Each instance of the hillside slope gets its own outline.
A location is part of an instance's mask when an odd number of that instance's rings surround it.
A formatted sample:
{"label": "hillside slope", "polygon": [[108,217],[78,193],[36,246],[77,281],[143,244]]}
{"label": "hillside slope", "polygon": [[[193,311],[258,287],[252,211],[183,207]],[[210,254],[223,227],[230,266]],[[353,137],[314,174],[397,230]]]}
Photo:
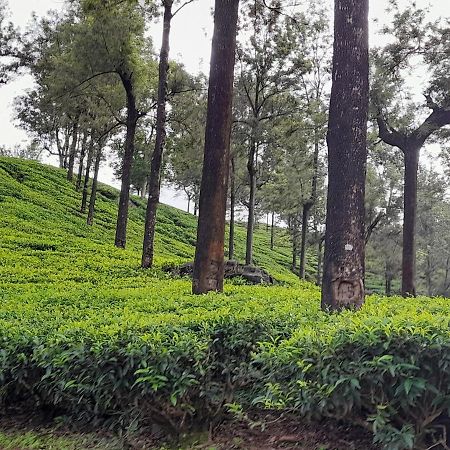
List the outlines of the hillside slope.
{"label": "hillside slope", "polygon": [[[1,283],[41,283],[65,280],[75,282],[98,282],[100,278],[126,277],[143,276],[139,268],[145,209],[145,204],[139,197],[133,197],[129,217],[127,250],[116,249],[113,244],[117,209],[118,190],[105,185],[99,187],[94,227],[86,226],[86,218],[78,212],[82,195],[76,192],[72,183],[67,181],[63,170],[33,162],[10,158],[0,158],[0,202],[2,213],[0,217],[0,258],[3,262],[0,268]],[[156,268],[193,259],[196,234],[196,217],[162,204],[158,212],[155,262]],[[273,252],[269,247],[269,233],[262,227],[255,233],[255,263],[264,268],[280,280],[295,281],[296,277],[290,271],[290,248],[288,239],[284,230],[277,230],[277,245]],[[236,233],[236,251],[238,259],[243,260],[245,245],[245,229],[238,225]]]}

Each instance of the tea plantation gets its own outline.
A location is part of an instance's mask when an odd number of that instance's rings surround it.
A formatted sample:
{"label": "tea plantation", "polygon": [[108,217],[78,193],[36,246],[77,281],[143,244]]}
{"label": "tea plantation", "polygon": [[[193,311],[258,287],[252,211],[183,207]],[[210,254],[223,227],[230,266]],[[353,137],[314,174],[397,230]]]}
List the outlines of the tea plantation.
{"label": "tea plantation", "polygon": [[[161,269],[193,258],[196,218],[162,205],[158,216],[156,269],[147,272],[139,269],[144,210],[143,202],[135,197],[130,212],[128,247],[124,252],[113,247],[117,191],[101,185],[94,227],[88,227],[79,211],[80,197],[61,170],[31,162],[0,157],[0,408],[40,411],[114,429],[127,430],[154,421],[175,432],[217,422],[227,410],[242,417],[249,408],[286,411],[313,419],[331,417],[372,429],[375,443],[386,450],[448,448],[450,401],[450,304],[447,299],[425,298],[410,299],[370,297],[361,312],[326,316],[319,308],[320,291],[312,284],[299,282],[289,271],[289,241],[281,232],[274,252],[267,249],[269,237],[263,228],[256,233],[255,260],[281,282],[276,286],[250,286],[227,282],[223,295],[191,296],[189,279],[172,279]],[[238,226],[237,245],[239,258],[244,248],[245,232]]]}

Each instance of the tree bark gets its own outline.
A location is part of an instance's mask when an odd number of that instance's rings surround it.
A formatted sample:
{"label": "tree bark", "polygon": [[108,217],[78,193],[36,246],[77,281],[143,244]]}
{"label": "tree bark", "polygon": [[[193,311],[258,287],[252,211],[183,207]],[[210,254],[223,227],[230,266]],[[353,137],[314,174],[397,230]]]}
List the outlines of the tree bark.
{"label": "tree bark", "polygon": [[97,150],[95,163],[94,170],[94,174],[91,191],[87,221],[87,224],[91,226],[93,225],[95,209],[96,196],[97,192],[98,178],[99,170],[102,154],[102,145],[99,145]]}
{"label": "tree bark", "polygon": [[388,263],[386,263],[385,268],[385,295],[387,296],[391,296],[392,292],[392,281],[393,277],[392,276],[392,272]]}
{"label": "tree bark", "polygon": [[166,107],[168,67],[169,69],[170,32],[172,16],[172,0],[164,0],[164,12],[162,42],[160,53],[159,68],[158,101],[157,107],[156,130],[156,138],[154,151],[152,156],[149,183],[148,200],[146,214],[142,260],[141,264],[143,268],[150,268],[153,264],[155,231],[157,210],[160,198],[160,186],[162,159],[166,137]]}
{"label": "tree bark", "polygon": [[321,286],[322,282],[322,269],[323,249],[323,244],[324,240],[321,238],[319,238],[318,247],[317,265],[316,278],[316,284],[317,286]]}
{"label": "tree bark", "polygon": [[211,291],[223,291],[225,222],[230,158],[230,148],[234,71],[239,0],[215,0],[214,24],[209,83],[207,118],[206,125],[204,159],[199,204],[199,214],[192,290],[194,294],[201,294]]}
{"label": "tree bark", "polygon": [[86,210],[87,202],[88,190],[90,171],[94,154],[94,141],[92,137],[91,138],[89,145],[88,153],[83,186],[82,197],[82,201],[81,205],[80,212],[84,214]]}
{"label": "tree bark", "polygon": [[246,264],[250,266],[253,262],[253,241],[255,217],[256,189],[256,169],[255,164],[256,150],[257,146],[255,141],[252,137],[252,140],[250,146],[249,156],[247,164],[247,168],[249,176],[250,192],[249,196],[248,219],[247,225],[246,246]]}
{"label": "tree bark", "polygon": [[306,273],[306,247],[307,233],[309,217],[310,210],[314,204],[309,201],[303,204],[302,213],[302,231],[301,238],[300,259],[299,276],[301,279],[305,279]]}
{"label": "tree bark", "polygon": [[229,260],[233,260],[234,256],[234,246],[235,224],[235,206],[236,202],[235,183],[235,161],[233,155],[230,160],[230,214],[229,237],[229,249],[228,256]]}
{"label": "tree bark", "polygon": [[83,139],[81,147],[80,154],[79,166],[76,185],[76,189],[77,193],[80,190],[82,178],[83,171],[84,159],[86,155],[86,149],[88,137],[88,133],[85,133]]}
{"label": "tree bark", "polygon": [[136,129],[139,116],[136,104],[134,88],[131,76],[121,75],[121,79],[126,92],[127,100],[127,110],[126,131],[125,150],[122,163],[121,189],[118,210],[118,214],[115,239],[115,246],[121,248],[125,248],[126,244],[126,238],[130,190],[132,164],[134,151]]}
{"label": "tree bark", "polygon": [[73,176],[74,165],[75,159],[78,139],[79,117],[79,115],[75,120],[73,127],[72,136],[72,141],[70,149],[68,165],[68,168],[67,179],[72,182]]}
{"label": "tree bark", "polygon": [[419,148],[410,148],[404,152],[405,169],[404,178],[404,210],[403,233],[402,273],[402,295],[406,297],[416,295],[415,279],[416,267],[416,241],[415,237],[417,218],[417,179],[419,152]]}
{"label": "tree bark", "polygon": [[68,165],[68,161],[70,144],[70,133],[68,129],[68,127],[67,126],[65,130],[64,149],[63,168],[66,169],[67,169]]}
{"label": "tree bark", "polygon": [[364,203],[367,150],[367,129],[369,94],[368,21],[368,0],[335,0],[334,51],[333,57],[332,86],[327,140],[328,146],[328,163],[329,171],[324,266],[322,289],[322,309],[327,310],[340,310],[346,308],[358,308],[364,303],[364,284],[365,268],[364,259],[365,207]]}
{"label": "tree bark", "polygon": [[275,214],[276,213],[272,212],[271,217],[271,227],[270,244],[270,249],[273,250],[274,248],[274,242],[275,224]]}

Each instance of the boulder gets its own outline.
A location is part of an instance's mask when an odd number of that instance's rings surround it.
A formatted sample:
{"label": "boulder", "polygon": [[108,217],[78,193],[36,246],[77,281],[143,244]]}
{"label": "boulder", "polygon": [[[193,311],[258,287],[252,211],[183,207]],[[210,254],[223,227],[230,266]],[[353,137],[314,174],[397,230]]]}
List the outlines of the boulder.
{"label": "boulder", "polygon": [[[224,278],[229,279],[240,277],[252,284],[275,284],[276,282],[272,276],[266,271],[258,267],[254,266],[241,264],[236,261],[231,260],[225,262],[224,273]],[[188,276],[192,277],[193,271],[193,262],[188,262],[174,268],[168,268],[167,271],[176,276]]]}

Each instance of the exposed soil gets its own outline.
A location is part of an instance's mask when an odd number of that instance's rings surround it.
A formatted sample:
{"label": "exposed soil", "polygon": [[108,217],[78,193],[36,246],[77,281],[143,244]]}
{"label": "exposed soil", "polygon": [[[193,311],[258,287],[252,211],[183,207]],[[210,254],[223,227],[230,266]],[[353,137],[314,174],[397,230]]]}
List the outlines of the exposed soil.
{"label": "exposed soil", "polygon": [[[23,450],[33,449],[48,450],[70,449],[83,450],[93,449],[100,450],[154,450],[158,449],[195,450],[268,450],[286,449],[309,450],[378,450],[372,443],[372,435],[360,427],[350,427],[331,420],[310,423],[295,417],[269,414],[259,417],[254,417],[250,424],[236,421],[226,421],[211,432],[196,433],[180,437],[177,443],[169,438],[148,431],[125,438],[120,438],[105,431],[74,431],[66,425],[56,427],[54,423],[45,422],[42,417],[30,416],[0,416],[0,431],[3,435],[15,437],[31,433],[44,442],[38,447],[30,447],[26,444],[11,447],[0,444],[0,449]],[[58,442],[64,438],[64,445]]]}

